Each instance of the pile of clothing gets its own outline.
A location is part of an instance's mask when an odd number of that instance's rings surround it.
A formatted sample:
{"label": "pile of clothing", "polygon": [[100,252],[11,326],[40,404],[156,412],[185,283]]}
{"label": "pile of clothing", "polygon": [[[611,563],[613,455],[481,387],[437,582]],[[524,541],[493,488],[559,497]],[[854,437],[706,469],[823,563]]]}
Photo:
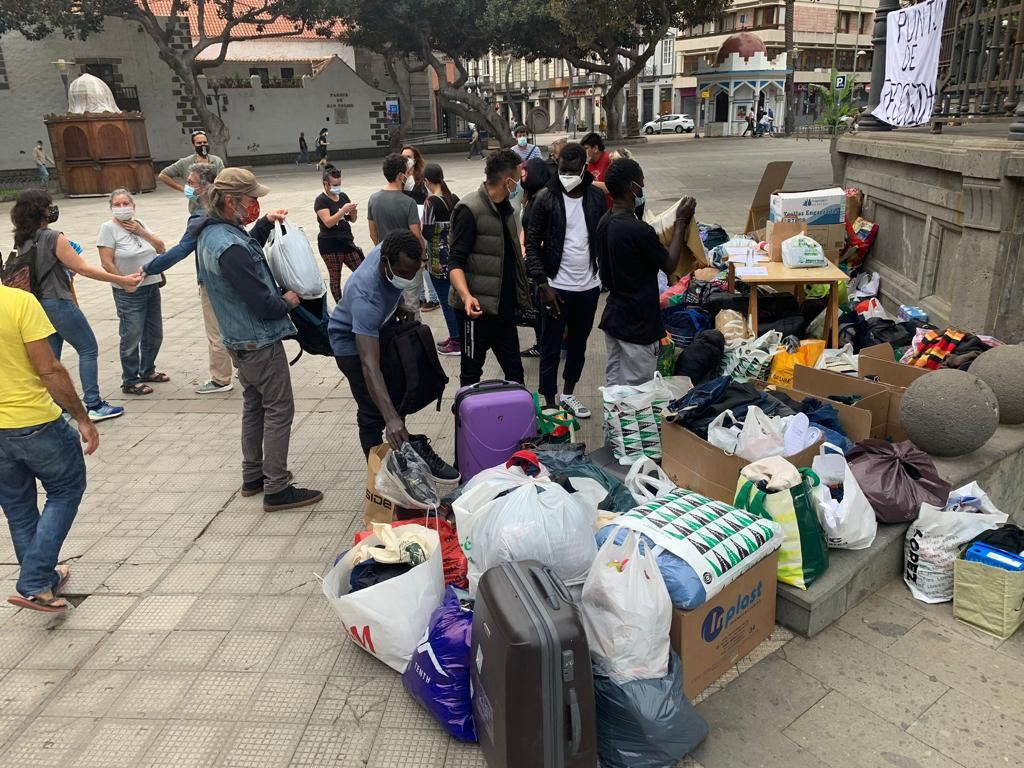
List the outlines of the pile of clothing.
{"label": "pile of clothing", "polygon": [[997,340],[952,328],[948,328],[943,331],[924,329],[916,335],[900,362],[919,368],[934,370],[942,368],[954,368],[966,371],[977,357],[989,348],[1001,344]]}

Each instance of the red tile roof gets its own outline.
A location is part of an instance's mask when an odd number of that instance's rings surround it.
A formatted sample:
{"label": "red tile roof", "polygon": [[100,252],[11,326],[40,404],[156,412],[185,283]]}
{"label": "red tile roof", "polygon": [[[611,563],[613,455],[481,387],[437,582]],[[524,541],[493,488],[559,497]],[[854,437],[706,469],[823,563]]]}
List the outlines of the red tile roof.
{"label": "red tile roof", "polygon": [[[283,18],[278,18],[265,25],[249,24],[240,24],[233,29],[233,36],[262,36],[266,37],[285,36],[296,39],[324,40],[325,36],[318,34],[319,26],[312,29],[302,29],[298,34],[294,34],[299,26],[293,21]],[[215,37],[222,33],[226,22],[219,14],[222,4],[214,0],[207,0],[205,9],[204,26],[208,36]],[[179,16],[188,18],[193,37],[198,37],[199,27],[198,0],[190,0],[188,10],[178,12]],[[155,15],[165,17],[169,15],[173,4],[173,0],[149,0],[149,7]],[[259,8],[265,5],[258,0],[235,0],[234,4],[236,16],[241,15],[249,8]],[[328,37],[338,37],[345,27],[339,23],[326,26],[332,31]]]}

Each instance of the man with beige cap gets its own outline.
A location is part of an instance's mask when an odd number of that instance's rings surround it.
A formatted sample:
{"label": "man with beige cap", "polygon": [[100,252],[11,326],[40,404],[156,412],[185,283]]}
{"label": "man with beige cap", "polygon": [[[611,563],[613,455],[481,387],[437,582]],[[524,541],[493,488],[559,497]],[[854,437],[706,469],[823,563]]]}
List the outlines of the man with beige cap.
{"label": "man with beige cap", "polygon": [[[299,304],[299,298],[293,291],[281,292],[270,271],[262,250],[275,221],[284,222],[287,210],[275,210],[260,218],[259,199],[269,192],[249,170],[230,167],[219,173],[208,195],[208,216],[197,224],[197,267],[219,325],[221,337],[238,371],[244,394],[242,425],[243,482],[240,493],[245,497],[264,492],[264,510],[270,512],[313,505],[322,499],[322,492],[292,486],[287,461],[294,407],[289,367],[282,340],[296,333],[288,312]],[[254,224],[248,233],[243,227]]]}

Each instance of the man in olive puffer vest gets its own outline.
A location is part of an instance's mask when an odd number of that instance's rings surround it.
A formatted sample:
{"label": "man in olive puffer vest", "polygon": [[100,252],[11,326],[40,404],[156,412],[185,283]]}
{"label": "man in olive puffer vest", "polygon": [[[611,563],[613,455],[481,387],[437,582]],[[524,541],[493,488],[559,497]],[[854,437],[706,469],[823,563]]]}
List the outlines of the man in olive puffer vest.
{"label": "man in olive puffer vest", "polygon": [[464,197],[453,211],[449,250],[450,302],[462,327],[461,385],[466,386],[480,382],[488,349],[492,349],[506,380],[524,383],[524,372],[519,351],[518,329],[515,320],[515,308],[530,306],[525,265],[520,244],[519,222],[511,203],[521,192],[520,157],[510,150],[501,150],[488,156],[485,167],[485,180],[477,191]]}

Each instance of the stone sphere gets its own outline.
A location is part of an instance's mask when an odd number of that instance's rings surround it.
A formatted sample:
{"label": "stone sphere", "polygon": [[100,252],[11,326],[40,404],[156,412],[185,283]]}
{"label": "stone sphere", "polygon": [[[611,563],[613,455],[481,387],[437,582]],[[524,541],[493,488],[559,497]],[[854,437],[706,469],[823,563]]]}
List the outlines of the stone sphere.
{"label": "stone sphere", "polygon": [[907,388],[902,399],[900,415],[905,433],[918,448],[934,456],[953,457],[968,454],[978,449],[992,437],[999,424],[999,408],[996,397],[989,386],[976,375],[956,369],[941,369],[920,377]]}
{"label": "stone sphere", "polygon": [[970,367],[969,372],[977,376],[991,388],[997,398],[1001,424],[1024,424],[1024,345],[1005,345],[989,349],[976,358]]}

